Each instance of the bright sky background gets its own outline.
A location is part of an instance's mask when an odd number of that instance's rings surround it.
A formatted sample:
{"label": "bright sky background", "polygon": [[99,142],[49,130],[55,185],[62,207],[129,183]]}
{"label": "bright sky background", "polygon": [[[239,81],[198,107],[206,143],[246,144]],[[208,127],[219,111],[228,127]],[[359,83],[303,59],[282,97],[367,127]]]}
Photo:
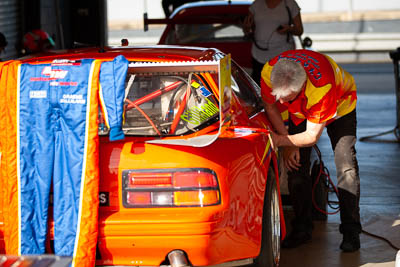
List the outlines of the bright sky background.
{"label": "bright sky background", "polygon": [[[370,10],[400,10],[400,0],[383,0],[379,1],[375,0],[296,0],[302,10],[302,13],[326,11],[350,11],[351,7],[353,11]],[[108,16],[109,20],[138,20],[143,18],[143,13],[147,7],[147,11],[149,15],[149,18],[160,18],[164,17],[161,5],[161,0],[107,0],[108,10]],[[236,1],[238,0],[231,0]]]}
{"label": "bright sky background", "polygon": [[107,0],[108,18],[110,20],[121,20],[134,19],[132,20],[142,19],[146,4],[147,6],[147,10],[149,17],[154,18],[161,18],[165,16],[162,10],[161,4],[161,0]]}

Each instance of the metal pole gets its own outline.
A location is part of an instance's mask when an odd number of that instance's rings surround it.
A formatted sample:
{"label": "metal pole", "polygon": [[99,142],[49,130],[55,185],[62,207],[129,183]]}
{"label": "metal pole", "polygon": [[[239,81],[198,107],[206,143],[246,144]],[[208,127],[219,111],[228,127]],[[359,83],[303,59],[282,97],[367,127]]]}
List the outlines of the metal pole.
{"label": "metal pole", "polygon": [[396,97],[396,115],[397,121],[395,131],[396,136],[400,142],[400,80],[399,69],[400,51],[400,47],[398,47],[397,50],[393,51],[390,52],[390,57],[392,58],[394,66],[395,81]]}
{"label": "metal pole", "polygon": [[[396,105],[397,123],[397,129],[399,129],[400,125],[400,107],[399,109],[400,101],[400,83],[399,78],[400,80],[399,71],[399,58],[397,58],[398,59],[394,62],[396,79]],[[398,52],[399,54],[400,52],[400,51]],[[399,57],[399,55],[397,56]]]}
{"label": "metal pole", "polygon": [[61,19],[60,5],[58,0],[55,0],[55,5],[57,24],[58,38],[61,50],[65,48],[64,38],[64,34]]}
{"label": "metal pole", "polygon": [[319,0],[318,3],[318,10],[317,8],[318,12],[322,12],[323,11],[322,6],[322,1],[324,0]]}
{"label": "metal pole", "polygon": [[[397,122],[395,130],[395,134],[398,140],[400,141],[400,83],[399,78],[400,80],[399,71],[399,59],[397,59],[396,64],[395,70],[396,78],[396,106]],[[400,51],[399,52],[400,54]]]}
{"label": "metal pole", "polygon": [[353,1],[351,0],[349,0],[349,9],[348,14],[350,19],[352,20],[353,16]]}

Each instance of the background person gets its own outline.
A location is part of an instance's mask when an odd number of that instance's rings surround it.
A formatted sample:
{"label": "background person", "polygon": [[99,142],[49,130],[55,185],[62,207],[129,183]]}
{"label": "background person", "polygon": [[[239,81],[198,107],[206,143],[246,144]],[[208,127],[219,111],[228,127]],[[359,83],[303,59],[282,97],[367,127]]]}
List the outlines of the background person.
{"label": "background person", "polygon": [[55,43],[54,41],[48,33],[40,29],[36,29],[26,33],[23,37],[22,44],[23,49],[22,54],[27,55],[41,52],[45,52],[54,48],[55,48]]}
{"label": "background person", "polygon": [[[360,237],[361,229],[359,208],[360,188],[359,171],[355,148],[356,138],[356,85],[352,76],[340,67],[328,56],[309,50],[290,50],[283,53],[266,63],[262,71],[261,90],[267,113],[276,132],[271,132],[273,144],[278,147],[284,147],[283,159],[288,170],[288,179],[289,191],[295,215],[292,224],[292,230],[282,243],[282,248],[293,248],[311,240],[312,224],[312,188],[310,174],[310,161],[311,147],[317,142],[326,126],[334,154],[337,173],[341,225],[339,229],[343,236],[343,240],[340,247],[344,252],[352,252],[360,249]],[[285,126],[276,105],[277,101],[286,106],[290,112],[289,131]]]}
{"label": "background person", "polygon": [[249,13],[244,22],[244,31],[246,35],[252,36],[253,41],[251,50],[252,62],[252,78],[260,85],[260,78],[261,71],[265,63],[280,53],[289,50],[295,49],[295,43],[292,35],[302,36],[303,30],[303,26],[299,7],[295,0],[255,0],[249,8]]}
{"label": "background person", "polygon": [[[0,55],[4,52],[5,48],[8,44],[8,43],[5,36],[1,31],[0,33]],[[0,60],[1,62],[1,58]]]}

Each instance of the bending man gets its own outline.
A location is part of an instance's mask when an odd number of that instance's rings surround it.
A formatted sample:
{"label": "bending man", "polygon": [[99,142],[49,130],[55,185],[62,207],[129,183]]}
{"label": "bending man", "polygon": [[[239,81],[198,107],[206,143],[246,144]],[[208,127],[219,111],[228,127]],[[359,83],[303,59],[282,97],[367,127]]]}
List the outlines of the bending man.
{"label": "bending man", "polygon": [[[311,240],[312,222],[312,189],[310,174],[310,161],[311,147],[316,144],[326,126],[334,154],[337,173],[341,224],[339,230],[344,235],[340,248],[345,252],[357,251],[360,247],[359,235],[361,231],[359,208],[360,182],[355,146],[356,140],[356,87],[353,77],[339,66],[329,57],[313,51],[305,50],[290,50],[282,53],[267,63],[262,70],[261,87],[267,113],[276,131],[271,133],[274,145],[278,147],[284,147],[283,152],[284,163],[288,170],[288,180],[289,192],[292,200],[295,216],[292,222],[293,230],[285,239],[281,246],[285,248],[293,248]],[[290,115],[288,131],[276,106],[278,101],[287,107]]]}

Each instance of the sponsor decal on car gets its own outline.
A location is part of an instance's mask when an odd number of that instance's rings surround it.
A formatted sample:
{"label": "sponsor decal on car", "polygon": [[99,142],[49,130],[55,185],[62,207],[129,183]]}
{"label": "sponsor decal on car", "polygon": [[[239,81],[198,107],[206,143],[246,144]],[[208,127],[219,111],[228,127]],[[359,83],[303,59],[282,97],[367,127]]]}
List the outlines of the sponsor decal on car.
{"label": "sponsor decal on car", "polygon": [[[109,192],[99,192],[99,206],[110,206],[109,197]],[[53,206],[54,201],[53,198],[53,192],[51,192],[49,196],[49,205],[52,206]]]}
{"label": "sponsor decal on car", "polygon": [[181,115],[181,119],[188,122],[193,124],[198,125],[205,121],[206,121],[218,113],[219,111],[218,107],[208,99],[205,99],[208,101],[203,106],[199,107],[195,106],[188,109]]}

